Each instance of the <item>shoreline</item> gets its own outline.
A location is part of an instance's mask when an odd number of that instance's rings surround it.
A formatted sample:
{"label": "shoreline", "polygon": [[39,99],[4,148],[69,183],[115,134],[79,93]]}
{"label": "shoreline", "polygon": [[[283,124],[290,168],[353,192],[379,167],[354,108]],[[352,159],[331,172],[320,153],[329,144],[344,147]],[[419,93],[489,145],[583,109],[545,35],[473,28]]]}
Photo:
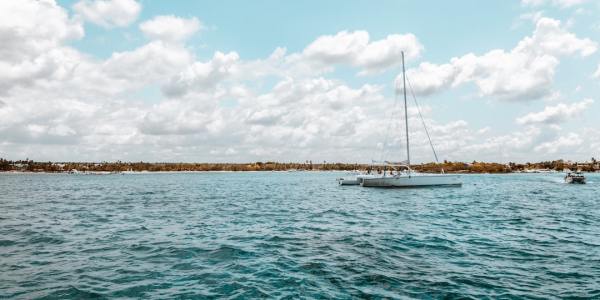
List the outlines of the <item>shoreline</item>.
{"label": "shoreline", "polygon": [[[236,171],[224,170],[188,171],[126,171],[120,172],[98,171],[79,172],[75,173],[69,172],[58,172],[36,171],[0,171],[0,175],[32,175],[36,174],[43,175],[133,175],[156,174],[179,174],[224,173],[306,173],[310,172],[319,173],[354,173],[359,171],[337,170],[296,170],[292,171],[280,170],[240,170]],[[552,172],[540,171],[525,172],[521,171],[512,171],[510,172],[446,172],[446,174],[471,175],[483,175],[487,174],[492,175],[527,174],[564,174],[564,171],[556,171]],[[586,173],[600,173],[600,171],[596,171],[594,172],[583,172]],[[438,173],[436,172],[416,172],[419,173]]]}
{"label": "shoreline", "polygon": [[[308,160],[304,162],[275,162],[271,161],[263,162],[231,163],[177,163],[155,162],[124,162],[120,161],[110,162],[41,162],[30,160],[21,160],[11,161],[0,158],[0,172],[62,173],[115,174],[139,173],[206,172],[307,172],[326,171],[349,172],[364,172],[368,170],[375,172],[382,170],[404,168],[399,166],[365,164],[361,163],[348,163],[330,162],[314,163]],[[587,172],[600,172],[600,163],[593,158],[588,162],[577,162],[560,160],[531,163],[516,163],[476,162],[445,161],[438,163],[431,162],[425,163],[411,164],[411,169],[416,172],[425,173],[473,174],[530,173],[548,173],[563,172],[567,170]]]}

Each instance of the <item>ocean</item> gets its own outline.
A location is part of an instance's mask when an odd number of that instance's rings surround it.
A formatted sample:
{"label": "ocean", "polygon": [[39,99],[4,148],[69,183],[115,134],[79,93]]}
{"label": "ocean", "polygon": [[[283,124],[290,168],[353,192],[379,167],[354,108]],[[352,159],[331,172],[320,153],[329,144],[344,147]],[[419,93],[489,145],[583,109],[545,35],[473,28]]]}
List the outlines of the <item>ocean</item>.
{"label": "ocean", "polygon": [[464,186],[457,188],[381,189],[337,185],[335,179],[344,174],[333,172],[215,172],[110,175],[24,174],[0,174],[0,298],[32,299],[139,298],[219,298],[242,299],[269,298],[369,298],[373,299],[390,298],[538,298],[600,298],[600,174],[587,174],[588,185],[566,185],[561,174],[463,175]]}

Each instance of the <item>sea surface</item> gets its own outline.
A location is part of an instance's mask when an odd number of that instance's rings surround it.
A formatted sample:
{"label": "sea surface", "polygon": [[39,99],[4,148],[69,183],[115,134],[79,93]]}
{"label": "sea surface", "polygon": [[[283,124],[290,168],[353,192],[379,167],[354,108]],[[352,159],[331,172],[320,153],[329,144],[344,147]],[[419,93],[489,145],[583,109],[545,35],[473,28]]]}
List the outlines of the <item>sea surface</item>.
{"label": "sea surface", "polygon": [[89,298],[219,298],[242,299],[267,298],[373,298],[534,298],[545,299],[579,297],[600,299],[600,174],[588,174],[587,185],[566,185],[560,174],[465,175],[462,188],[379,189],[337,185],[335,179],[344,174],[332,172],[269,172],[227,173],[134,174],[120,175],[0,174],[0,298],[84,299]]}

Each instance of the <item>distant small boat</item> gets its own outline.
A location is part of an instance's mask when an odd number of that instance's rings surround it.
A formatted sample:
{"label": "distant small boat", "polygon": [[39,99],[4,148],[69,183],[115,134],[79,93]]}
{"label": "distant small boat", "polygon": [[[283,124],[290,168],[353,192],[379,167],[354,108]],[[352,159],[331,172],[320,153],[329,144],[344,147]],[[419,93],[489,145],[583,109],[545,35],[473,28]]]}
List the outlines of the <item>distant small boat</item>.
{"label": "distant small boat", "polygon": [[571,184],[585,184],[586,182],[585,176],[580,172],[569,172],[565,177],[565,182]]}

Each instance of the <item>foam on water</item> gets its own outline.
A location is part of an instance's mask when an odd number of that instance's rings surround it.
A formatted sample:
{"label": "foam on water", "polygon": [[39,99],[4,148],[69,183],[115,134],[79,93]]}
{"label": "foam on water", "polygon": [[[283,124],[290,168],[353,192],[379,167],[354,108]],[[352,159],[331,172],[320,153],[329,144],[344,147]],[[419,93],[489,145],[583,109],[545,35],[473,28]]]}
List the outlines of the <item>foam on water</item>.
{"label": "foam on water", "polygon": [[561,185],[563,174],[465,175],[463,188],[411,189],[370,189],[336,184],[337,173],[288,173],[214,173],[87,176],[83,175],[0,175],[0,298],[165,298],[259,298],[272,297],[339,298],[538,297],[543,298],[600,297],[600,187],[598,174],[588,175],[587,185]]}

